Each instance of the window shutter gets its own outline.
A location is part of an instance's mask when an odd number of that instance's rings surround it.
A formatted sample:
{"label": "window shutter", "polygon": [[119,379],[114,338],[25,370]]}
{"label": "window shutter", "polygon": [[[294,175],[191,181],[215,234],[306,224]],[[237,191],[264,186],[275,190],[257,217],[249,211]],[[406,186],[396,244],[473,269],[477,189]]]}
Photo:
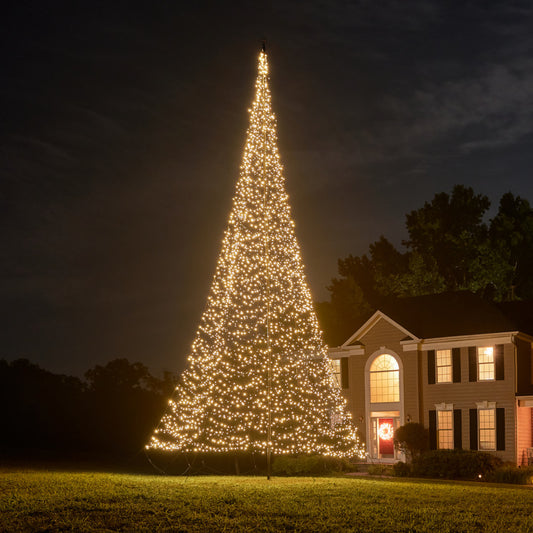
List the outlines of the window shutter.
{"label": "window shutter", "polygon": [[496,380],[504,380],[504,345],[495,345],[495,376]]}
{"label": "window shutter", "polygon": [[428,384],[435,384],[435,350],[429,350],[427,353],[428,375]]}
{"label": "window shutter", "polygon": [[505,450],[505,408],[496,408],[496,450]]}
{"label": "window shutter", "polygon": [[437,449],[437,442],[436,419],[436,410],[429,410],[429,441],[430,449],[433,450]]}
{"label": "window shutter", "polygon": [[457,383],[461,382],[461,367],[460,348],[453,348],[452,351],[453,374],[453,383]]}
{"label": "window shutter", "polygon": [[343,389],[345,389],[349,388],[349,384],[348,363],[348,359],[349,358],[345,357],[341,359],[341,385]]}
{"label": "window shutter", "polygon": [[473,382],[477,381],[477,351],[476,347],[468,347],[469,367],[469,382]]}
{"label": "window shutter", "polygon": [[477,420],[478,416],[477,409],[469,409],[470,421],[470,450],[478,450],[478,422]]}
{"label": "window shutter", "polygon": [[453,416],[454,417],[453,422],[454,446],[455,449],[462,449],[462,413],[461,409],[454,409]]}

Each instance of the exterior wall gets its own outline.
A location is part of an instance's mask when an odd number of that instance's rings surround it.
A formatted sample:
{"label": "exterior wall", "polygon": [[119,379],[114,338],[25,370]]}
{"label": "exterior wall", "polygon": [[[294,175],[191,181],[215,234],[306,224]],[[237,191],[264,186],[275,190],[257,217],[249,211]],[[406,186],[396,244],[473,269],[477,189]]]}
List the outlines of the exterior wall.
{"label": "exterior wall", "polygon": [[366,431],[364,422],[365,414],[365,398],[364,375],[364,362],[362,356],[353,356],[348,358],[349,388],[343,390],[343,394],[347,401],[347,406],[351,413],[359,432],[360,437],[364,441],[366,437]]}
{"label": "exterior wall", "polygon": [[[503,344],[503,357],[504,379],[469,382],[469,353],[464,336],[460,341],[461,382],[428,384],[428,352],[424,350],[404,350],[404,345],[400,343],[408,337],[404,329],[384,318],[379,319],[357,339],[359,349],[364,352],[348,356],[349,387],[343,392],[362,439],[367,445],[367,453],[370,440],[366,438],[370,428],[370,419],[367,377],[369,359],[381,353],[393,353],[400,361],[400,425],[409,421],[422,423],[425,427],[429,428],[429,412],[436,409],[437,404],[452,404],[454,410],[461,409],[461,440],[463,449],[470,449],[470,409],[476,409],[481,402],[494,403],[497,409],[505,409],[505,449],[490,451],[504,460],[521,464],[527,460],[526,448],[533,448],[533,407],[519,407],[516,395],[521,393],[525,396],[533,396],[533,364],[532,343],[515,336],[516,345],[510,342]],[[453,337],[444,338],[446,348],[453,348]],[[333,356],[341,357],[345,347],[334,351]],[[471,345],[481,345],[478,335]],[[374,404],[375,410],[387,412],[377,407],[385,404]],[[492,344],[487,338],[487,346]],[[396,411],[398,407],[390,408]]]}
{"label": "exterior wall", "polygon": [[454,409],[461,409],[462,433],[463,449],[470,449],[470,430],[469,409],[475,409],[479,401],[496,402],[496,408],[505,407],[505,450],[489,452],[501,457],[505,461],[516,461],[515,420],[515,381],[514,352],[515,348],[513,344],[504,344],[504,380],[477,382],[469,382],[469,373],[468,348],[461,348],[461,383],[454,383],[428,384],[428,359],[426,351],[422,352],[421,362],[422,392],[424,400],[424,413],[423,424],[429,428],[429,411],[435,408],[435,404],[446,403],[452,403]]}
{"label": "exterior wall", "polygon": [[412,422],[419,421],[419,410],[418,356],[417,352],[404,352],[400,341],[405,338],[406,334],[382,318],[363,336],[358,340],[363,344],[364,354],[349,357],[349,388],[343,391],[354,420],[358,427],[361,438],[366,442],[368,416],[366,412],[366,384],[365,367],[369,358],[376,352],[383,351],[392,351],[400,358],[403,369],[403,388],[401,392],[404,407],[400,424],[406,423],[405,417],[409,415]]}
{"label": "exterior wall", "polygon": [[527,449],[533,447],[533,408],[529,407],[517,407],[517,461],[518,465],[528,465]]}

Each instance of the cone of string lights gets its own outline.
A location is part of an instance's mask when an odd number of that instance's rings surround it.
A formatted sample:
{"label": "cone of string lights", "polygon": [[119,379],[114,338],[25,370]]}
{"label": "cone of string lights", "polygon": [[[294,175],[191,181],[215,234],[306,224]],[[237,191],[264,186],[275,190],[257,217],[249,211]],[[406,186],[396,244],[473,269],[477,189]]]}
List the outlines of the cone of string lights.
{"label": "cone of string lights", "polygon": [[314,308],[293,223],[277,145],[276,121],[271,106],[267,56],[264,46],[259,55],[258,72],[241,167],[230,214],[207,303],[195,336],[188,364],[171,399],[167,410],[147,445],[147,449],[192,453],[243,452],[266,455],[270,462],[270,454],[315,454],[340,457],[362,457],[363,450],[332,370]]}

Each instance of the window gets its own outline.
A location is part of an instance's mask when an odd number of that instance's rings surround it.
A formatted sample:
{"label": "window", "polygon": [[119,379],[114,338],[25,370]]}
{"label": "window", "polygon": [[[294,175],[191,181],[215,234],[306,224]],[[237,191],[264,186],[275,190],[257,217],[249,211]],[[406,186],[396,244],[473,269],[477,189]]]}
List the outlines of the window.
{"label": "window", "polygon": [[445,383],[452,382],[452,357],[450,348],[445,350],[436,350],[436,368],[437,372],[436,381],[438,383]]}
{"label": "window", "polygon": [[439,449],[454,449],[453,426],[453,410],[439,410],[437,413],[437,439]]}
{"label": "window", "polygon": [[479,426],[479,450],[496,450],[496,410],[492,408],[478,410]]}
{"label": "window", "polygon": [[330,359],[331,369],[332,367],[332,373],[339,387],[343,386],[342,385],[341,380],[341,360],[339,359]]}
{"label": "window", "polygon": [[370,367],[370,401],[373,403],[378,403],[399,402],[400,398],[399,389],[399,367],[398,363],[394,357],[388,354],[382,354],[373,361]]}
{"label": "window", "polygon": [[494,350],[492,346],[490,347],[477,347],[478,363],[478,380],[481,381],[495,380]]}

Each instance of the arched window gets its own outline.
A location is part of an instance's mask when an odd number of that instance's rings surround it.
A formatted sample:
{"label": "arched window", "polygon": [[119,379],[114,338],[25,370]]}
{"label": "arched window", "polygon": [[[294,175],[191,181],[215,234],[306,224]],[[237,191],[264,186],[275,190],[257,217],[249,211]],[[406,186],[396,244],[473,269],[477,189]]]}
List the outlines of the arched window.
{"label": "arched window", "polygon": [[387,403],[400,401],[399,386],[399,366],[397,361],[392,355],[386,354],[382,354],[373,361],[370,367],[370,403]]}

